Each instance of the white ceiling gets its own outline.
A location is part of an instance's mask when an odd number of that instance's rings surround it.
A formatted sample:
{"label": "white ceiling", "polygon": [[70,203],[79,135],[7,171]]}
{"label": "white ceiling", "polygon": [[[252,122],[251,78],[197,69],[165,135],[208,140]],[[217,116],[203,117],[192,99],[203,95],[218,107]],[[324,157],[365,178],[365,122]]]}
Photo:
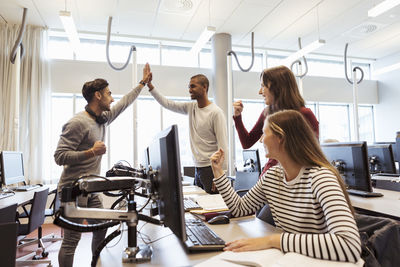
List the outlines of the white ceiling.
{"label": "white ceiling", "polygon": [[[66,9],[72,13],[79,32],[88,32],[105,33],[107,29],[108,16],[113,16],[112,33],[127,35],[186,41],[195,41],[206,25],[215,26],[218,33],[225,32],[231,34],[233,45],[250,46],[250,32],[255,31],[255,47],[291,50],[298,50],[297,38],[301,36],[303,46],[313,41],[319,37],[326,40],[327,44],[315,52],[321,53],[339,55],[343,54],[345,43],[349,43],[348,56],[378,59],[400,51],[400,6],[393,9],[375,18],[368,18],[367,10],[383,0],[196,0],[12,0],[0,0],[0,23],[20,23],[22,18],[22,7],[28,7],[28,24],[46,26],[52,29],[63,29],[58,16],[59,11]],[[193,7],[187,11],[172,12],[168,7],[191,2]],[[367,29],[371,23],[379,27],[374,32],[366,34],[356,29],[360,26],[365,24]]]}

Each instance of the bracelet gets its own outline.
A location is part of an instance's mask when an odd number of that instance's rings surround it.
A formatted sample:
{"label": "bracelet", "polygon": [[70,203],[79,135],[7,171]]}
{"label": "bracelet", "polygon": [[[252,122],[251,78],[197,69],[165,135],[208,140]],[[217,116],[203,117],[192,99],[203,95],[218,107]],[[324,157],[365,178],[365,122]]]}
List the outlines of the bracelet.
{"label": "bracelet", "polygon": [[138,84],[140,84],[144,86],[147,84],[142,80],[138,82],[140,83]]}

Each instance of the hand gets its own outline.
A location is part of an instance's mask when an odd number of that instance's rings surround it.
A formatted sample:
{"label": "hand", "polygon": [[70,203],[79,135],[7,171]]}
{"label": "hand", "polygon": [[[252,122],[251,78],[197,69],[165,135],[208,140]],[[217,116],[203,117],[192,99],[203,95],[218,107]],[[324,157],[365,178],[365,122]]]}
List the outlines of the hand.
{"label": "hand", "polygon": [[240,115],[241,115],[241,114],[243,110],[243,105],[241,100],[237,101],[236,100],[233,104],[234,112],[234,116],[236,117]]}
{"label": "hand", "polygon": [[94,155],[96,156],[101,155],[106,153],[106,147],[104,143],[105,142],[100,141],[96,141],[91,149],[92,150]]}
{"label": "hand", "polygon": [[258,238],[251,238],[238,240],[231,242],[227,243],[224,249],[226,251],[240,252],[245,251],[249,251],[266,249],[271,248],[276,248],[280,249],[280,234],[275,234],[267,236]]}
{"label": "hand", "polygon": [[211,192],[212,191],[213,192],[217,192],[217,190],[216,186],[214,182],[212,182]]}
{"label": "hand", "polygon": [[221,148],[217,151],[210,157],[211,165],[213,172],[215,178],[218,178],[222,176],[224,172],[222,168],[222,166],[224,162],[224,152]]}
{"label": "hand", "polygon": [[144,68],[143,69],[143,74],[142,81],[146,83],[151,82],[152,78],[152,75],[149,64],[147,63],[146,63]]}
{"label": "hand", "polygon": [[148,83],[147,84],[147,85],[149,89],[149,91],[153,90],[154,89],[154,85],[151,83],[152,79],[152,73],[150,73],[150,79]]}

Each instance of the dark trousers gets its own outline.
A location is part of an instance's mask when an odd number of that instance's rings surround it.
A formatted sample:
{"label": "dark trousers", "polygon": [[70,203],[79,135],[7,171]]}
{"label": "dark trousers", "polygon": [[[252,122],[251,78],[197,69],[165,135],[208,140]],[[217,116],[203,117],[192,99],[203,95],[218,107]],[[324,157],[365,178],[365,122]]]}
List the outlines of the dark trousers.
{"label": "dark trousers", "polygon": [[212,185],[214,176],[212,170],[211,166],[206,166],[208,167],[195,167],[195,179],[194,183],[195,185],[200,187],[210,194],[216,194],[218,193],[217,189],[216,191],[212,191]]}
{"label": "dark trousers", "polygon": [[[72,267],[74,258],[75,250],[81,237],[81,233],[72,230],[64,229],[64,236],[62,244],[58,254],[59,266],[62,267]],[[90,195],[87,197],[78,197],[78,204],[80,207],[103,208],[103,206],[100,197],[97,195]],[[107,230],[105,229],[93,232],[92,244],[91,249],[92,253],[96,250],[97,246],[104,240]],[[102,220],[91,219],[87,219],[89,224],[93,224],[103,222]],[[78,223],[82,223],[83,219],[72,218],[68,218],[68,220]],[[88,250],[88,257],[90,254]]]}

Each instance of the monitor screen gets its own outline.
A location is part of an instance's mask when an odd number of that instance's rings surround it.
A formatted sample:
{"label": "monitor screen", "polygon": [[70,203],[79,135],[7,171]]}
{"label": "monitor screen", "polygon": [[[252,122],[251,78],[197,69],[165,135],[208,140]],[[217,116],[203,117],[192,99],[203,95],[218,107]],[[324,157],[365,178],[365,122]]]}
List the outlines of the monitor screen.
{"label": "monitor screen", "polygon": [[10,151],[2,151],[1,154],[0,158],[1,164],[1,175],[2,183],[5,185],[15,184],[21,182],[25,182],[24,171],[23,159],[23,155],[22,152]]}
{"label": "monitor screen", "polygon": [[375,145],[368,146],[368,156],[370,168],[370,173],[374,173],[372,174],[379,173],[396,173],[396,169],[394,159],[394,155],[392,149],[392,145],[390,144],[373,144]]}
{"label": "monitor screen", "polygon": [[371,178],[370,176],[368,160],[367,146],[366,142],[353,142],[351,143],[330,143],[322,144],[321,147],[328,160],[338,169],[344,180],[346,184],[349,189],[354,189],[368,192],[372,192]]}
{"label": "monitor screen", "polygon": [[165,226],[170,228],[173,233],[182,241],[186,241],[185,219],[183,202],[182,183],[179,151],[178,130],[177,125],[173,125],[168,128],[160,132],[154,139],[149,146],[149,164],[153,170],[158,170],[159,173],[157,183],[157,190],[159,194],[158,207],[160,219],[163,221]]}
{"label": "monitor screen", "polygon": [[261,173],[261,167],[259,154],[258,149],[254,149],[256,150],[243,150],[243,154],[244,170],[248,172],[256,172]]}

